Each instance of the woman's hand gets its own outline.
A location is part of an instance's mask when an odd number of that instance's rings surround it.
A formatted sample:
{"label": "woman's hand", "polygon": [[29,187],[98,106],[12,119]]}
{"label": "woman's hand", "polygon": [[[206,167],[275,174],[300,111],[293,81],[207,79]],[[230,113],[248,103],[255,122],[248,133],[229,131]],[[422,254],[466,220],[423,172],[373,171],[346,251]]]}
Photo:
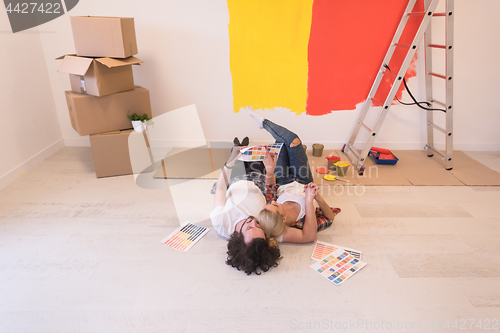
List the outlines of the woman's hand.
{"label": "woman's hand", "polygon": [[266,153],[265,157],[263,161],[265,168],[267,174],[272,173],[273,173],[276,166],[277,160],[276,156],[275,154],[271,152],[266,148]]}
{"label": "woman's hand", "polygon": [[319,195],[319,186],[316,184],[312,182],[304,186],[304,193],[308,193],[306,191],[309,189],[311,189],[312,193],[314,193],[314,194],[313,198],[316,199]]}
{"label": "woman's hand", "polygon": [[315,199],[316,196],[318,191],[318,186],[315,184],[311,183],[307,185],[306,185],[304,189],[305,196],[306,200],[307,200],[311,201]]}

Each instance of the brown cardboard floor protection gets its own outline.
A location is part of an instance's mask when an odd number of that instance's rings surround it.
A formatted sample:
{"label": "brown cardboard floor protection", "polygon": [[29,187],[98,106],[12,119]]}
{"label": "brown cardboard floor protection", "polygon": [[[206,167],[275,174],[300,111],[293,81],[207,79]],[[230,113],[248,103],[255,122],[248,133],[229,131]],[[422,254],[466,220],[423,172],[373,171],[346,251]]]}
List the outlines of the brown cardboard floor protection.
{"label": "brown cardboard floor protection", "polygon": [[[494,171],[460,151],[455,151],[453,157],[455,167],[451,170],[446,170],[440,156],[436,154],[432,157],[427,157],[427,151],[414,151],[404,150],[392,152],[400,159],[396,165],[377,165],[370,156],[365,163],[365,173],[360,177],[353,166],[349,167],[347,176],[339,178],[345,180],[328,181],[323,178],[324,175],[315,171],[319,168],[327,166],[327,161],[325,157],[331,153],[340,157],[342,161],[348,161],[347,157],[339,150],[324,150],[322,157],[313,157],[311,149],[307,152],[315,183],[319,185],[331,185],[338,186],[363,184],[361,185],[400,186],[457,186],[470,185],[475,186],[500,185],[500,173]],[[226,148],[214,148],[200,147],[191,149],[175,148],[170,151],[155,174],[154,178],[184,178],[189,179],[200,178],[217,179],[220,174],[220,170],[230,155],[230,150]]]}
{"label": "brown cardboard floor protection", "polygon": [[[411,185],[424,186],[459,186],[468,185],[475,186],[500,185],[500,174],[468,156],[464,153],[460,151],[454,151],[453,159],[454,161],[454,168],[450,171],[445,169],[441,156],[436,154],[432,157],[427,157],[427,151],[418,151],[403,150],[392,152],[400,159],[396,165],[377,165],[371,156],[364,163],[365,169],[363,176],[358,175],[355,169],[350,167],[348,172],[348,176],[344,178],[351,185],[361,184],[366,185],[397,186],[407,186]],[[318,184],[337,184],[342,185],[340,181],[329,182],[322,179],[323,175],[318,174],[315,170],[319,167],[326,166],[327,162],[325,157],[331,153],[338,156],[344,161],[348,161],[347,156],[340,151],[325,150],[320,158],[311,156],[308,150],[311,167],[314,165],[314,179]]]}
{"label": "brown cardboard floor protection", "polygon": [[500,173],[497,172],[485,166],[476,160],[471,158],[461,151],[454,151],[454,167],[451,171],[452,174],[467,185],[485,186],[492,185],[500,185]]}
{"label": "brown cardboard floor protection", "polygon": [[167,155],[154,175],[154,178],[180,178],[191,179],[200,178],[217,179],[219,175],[220,170],[228,159],[231,153],[230,149],[226,148],[209,148],[207,146],[194,148],[173,148]]}

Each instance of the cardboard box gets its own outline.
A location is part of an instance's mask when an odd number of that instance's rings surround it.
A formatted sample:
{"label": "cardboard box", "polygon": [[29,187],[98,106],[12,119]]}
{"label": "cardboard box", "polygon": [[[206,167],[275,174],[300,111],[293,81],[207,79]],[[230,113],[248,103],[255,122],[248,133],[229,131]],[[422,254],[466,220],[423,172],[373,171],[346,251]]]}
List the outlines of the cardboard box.
{"label": "cardboard box", "polygon": [[134,82],[133,78],[132,65],[138,65],[144,61],[132,56],[125,59],[101,58],[95,58],[79,57],[75,55],[67,55],[55,58],[59,60],[63,60],[57,71],[70,74],[71,89],[75,92],[97,96],[102,96],[134,89]]}
{"label": "cardboard box", "polygon": [[147,114],[152,117],[149,90],[135,85],[135,89],[102,97],[98,97],[76,93],[72,91],[66,91],[66,98],[72,126],[81,136],[88,135],[132,128],[131,122],[127,117],[128,114],[138,113],[138,115]]}
{"label": "cardboard box", "polygon": [[70,17],[77,56],[100,57],[126,58],[138,53],[136,39],[134,22],[134,18],[106,17],[78,16]]}
{"label": "cardboard box", "polygon": [[124,130],[119,131],[90,135],[91,150],[93,157],[96,175],[97,178],[122,175],[128,175],[133,173],[129,155],[128,138],[133,130]]}

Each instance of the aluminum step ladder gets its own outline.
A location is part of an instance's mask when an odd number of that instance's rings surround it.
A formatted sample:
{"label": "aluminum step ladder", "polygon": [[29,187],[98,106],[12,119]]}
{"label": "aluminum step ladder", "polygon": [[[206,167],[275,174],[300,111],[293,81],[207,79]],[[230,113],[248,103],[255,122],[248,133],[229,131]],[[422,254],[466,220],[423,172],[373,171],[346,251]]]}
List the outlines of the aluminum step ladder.
{"label": "aluminum step ladder", "polygon": [[[348,143],[343,146],[342,150],[356,169],[359,175],[363,175],[365,167],[363,165],[386,117],[388,111],[393,101],[421,41],[425,37],[426,79],[426,97],[432,108],[435,103],[446,108],[446,129],[442,128],[434,123],[434,111],[425,111],[427,115],[427,144],[425,148],[429,157],[433,156],[434,152],[442,155],[448,170],[452,169],[453,139],[452,131],[453,123],[453,110],[452,106],[453,96],[453,8],[454,0],[446,0],[446,13],[434,13],[440,0],[424,0],[424,12],[413,11],[417,0],[409,0],[408,4],[368,96],[363,106],[358,120]],[[446,45],[440,45],[432,44],[430,40],[431,34],[431,21],[432,17],[446,17]],[[411,45],[400,43],[401,37],[410,17],[417,16],[423,17]],[[432,72],[432,48],[444,49],[446,53],[446,74],[442,75]],[[446,81],[446,102],[435,101],[432,94],[433,90],[432,80],[433,76]],[[388,67],[397,48],[406,49],[406,56],[397,74],[392,73]],[[385,75],[395,80],[384,102],[379,101],[375,97]],[[446,149],[444,153],[434,147],[434,129],[446,134]],[[380,108],[378,117],[373,129],[366,125],[365,118],[371,108]],[[369,138],[361,150],[353,147],[361,129],[367,130],[370,134]]]}
{"label": "aluminum step ladder", "polygon": [[[434,16],[445,17],[445,45],[432,44],[431,37],[431,21],[425,33],[424,39],[426,48],[425,51],[426,75],[426,95],[427,101],[433,105],[437,105],[446,109],[445,118],[445,128],[440,127],[434,123],[434,112],[427,112],[427,143],[425,147],[430,158],[435,152],[442,156],[445,163],[445,168],[450,171],[453,167],[453,45],[454,35],[453,31],[454,25],[454,0],[446,0],[445,9],[445,13],[435,13]],[[432,69],[432,49],[440,49],[444,50],[445,64],[445,75],[435,74]],[[433,77],[445,80],[445,101],[439,101],[433,98]],[[444,133],[445,137],[445,151],[442,152],[434,146],[434,129]],[[427,6],[431,0],[425,0],[425,6]]]}

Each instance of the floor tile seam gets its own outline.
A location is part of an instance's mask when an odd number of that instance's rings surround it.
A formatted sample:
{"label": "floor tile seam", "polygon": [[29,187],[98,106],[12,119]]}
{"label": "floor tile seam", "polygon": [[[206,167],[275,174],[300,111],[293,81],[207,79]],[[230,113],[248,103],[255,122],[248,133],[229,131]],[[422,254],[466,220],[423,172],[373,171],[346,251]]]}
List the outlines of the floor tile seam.
{"label": "floor tile seam", "polygon": [[92,280],[92,279],[96,272],[99,268],[104,260],[105,256],[104,254],[100,259],[99,262],[94,269],[89,279],[89,281],[94,281],[96,280]]}
{"label": "floor tile seam", "polygon": [[[471,254],[480,254],[489,253],[484,251],[480,251],[474,250],[475,249],[471,246],[467,245],[464,241],[458,234],[454,234],[461,243],[467,247],[471,249]],[[492,254],[495,254],[493,251]],[[496,254],[498,254],[497,252]]]}
{"label": "floor tile seam", "polygon": [[[478,307],[474,306],[470,299],[464,294],[457,284],[458,280],[457,282],[456,280],[461,277],[457,277],[459,278],[448,278],[450,279],[452,284],[456,287],[455,288],[470,305],[473,309],[477,308],[481,308],[483,307]],[[478,279],[484,278],[482,277],[472,277]]]}
{"label": "floor tile seam", "polygon": [[5,318],[1,320],[0,323],[0,332],[2,328],[2,325],[7,321],[7,317],[8,319],[10,315],[11,315],[12,311],[4,311],[7,312],[7,316],[3,317]]}

